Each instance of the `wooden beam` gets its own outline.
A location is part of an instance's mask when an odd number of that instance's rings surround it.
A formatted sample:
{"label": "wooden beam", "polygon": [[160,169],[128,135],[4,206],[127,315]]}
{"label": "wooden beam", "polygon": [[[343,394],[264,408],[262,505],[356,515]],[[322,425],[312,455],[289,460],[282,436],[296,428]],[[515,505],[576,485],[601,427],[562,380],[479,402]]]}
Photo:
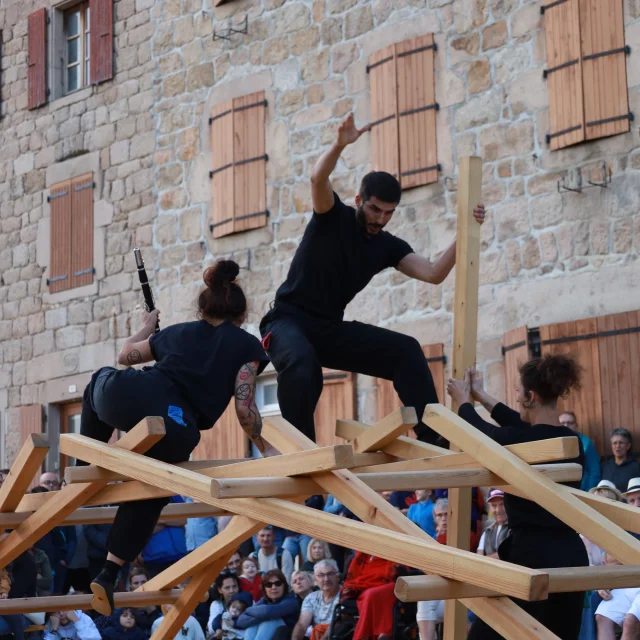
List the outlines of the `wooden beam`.
{"label": "wooden beam", "polygon": [[219,560],[205,567],[191,578],[176,602],[165,614],[159,625],[151,637],[154,640],[172,640],[179,635],[181,628],[189,617],[226,564],[225,560]]}
{"label": "wooden beam", "polygon": [[[458,173],[456,251],[452,377],[462,379],[467,368],[474,366],[476,358],[479,282],[480,240],[480,226],[473,217],[473,210],[481,202],[482,182],[482,158],[465,156],[459,159]],[[470,542],[472,489],[453,489],[448,492],[449,510],[447,532],[447,545],[468,550]],[[445,606],[444,631],[445,640],[464,640],[467,635],[467,614],[465,608],[459,603],[450,600]]]}
{"label": "wooden beam", "polygon": [[[548,579],[546,573],[490,559],[439,545],[417,527],[419,535],[415,536],[383,530],[278,499],[231,499],[222,501],[211,497],[211,480],[195,472],[175,468],[171,465],[126,451],[116,451],[107,445],[76,434],[68,434],[60,436],[60,449],[62,453],[83,459],[120,473],[128,473],[149,483],[174,490],[193,499],[240,514],[341,545],[353,547],[355,540],[359,549],[396,562],[474,584],[485,585],[488,571],[496,588],[508,595],[528,600],[545,598]],[[351,475],[353,492],[365,492],[363,502],[372,493],[390,507],[395,518],[404,517],[383,499]],[[351,473],[345,470],[315,474],[316,480],[320,485],[324,477]],[[369,513],[368,517],[373,520],[390,519],[390,515]],[[265,438],[278,449],[278,445],[265,433]],[[369,511],[379,511],[374,503]],[[405,527],[409,533],[413,533],[413,527]]]}
{"label": "wooden beam", "polygon": [[[351,470],[355,473],[415,471],[458,469],[480,469],[484,468],[468,454],[447,452],[449,454],[430,457],[412,459],[373,466],[357,466]],[[510,451],[529,464],[539,464],[561,460],[576,459],[579,454],[579,446],[576,437],[567,437],[505,446]]]}
{"label": "wooden beam", "polygon": [[29,434],[19,452],[0,489],[0,513],[4,513],[14,511],[23,496],[27,491],[35,475],[40,469],[49,449],[48,438],[42,434]]}
{"label": "wooden beam", "polygon": [[406,433],[410,429],[414,427],[418,421],[414,407],[400,407],[379,421],[369,429],[365,431],[354,439],[353,444],[354,451],[358,453],[363,453],[382,449],[394,441],[399,436]]}
{"label": "wooden beam", "polygon": [[[83,504],[103,487],[104,483],[83,483],[67,486],[56,492],[55,496],[36,511],[6,537],[0,540],[0,566],[5,566],[31,546],[46,533],[66,519],[70,514]],[[163,418],[151,417],[143,420],[112,446],[99,443],[110,451],[130,449],[135,452],[143,453],[149,449],[165,435]]]}
{"label": "wooden beam", "polygon": [[594,509],[585,504],[563,486],[556,484],[533,469],[528,465],[442,405],[429,405],[425,411],[425,420],[434,430],[444,435],[462,449],[472,453],[478,461],[534,501],[624,564],[640,564],[640,542],[628,533],[608,520]]}
{"label": "wooden beam", "polygon": [[[356,474],[357,478],[375,491],[412,491],[418,489],[458,488],[463,487],[494,486],[501,485],[503,479],[488,471],[480,469],[463,469],[459,470]],[[323,492],[323,488],[319,486],[313,478],[239,478],[215,479],[212,485],[212,496],[218,498],[263,497],[283,497],[309,495]],[[555,482],[581,481],[583,467],[574,463],[539,465],[534,468]]]}
{"label": "wooden beam", "polygon": [[[0,600],[0,616],[22,613],[67,611],[68,610],[87,610],[91,609],[92,594],[70,594],[72,595],[22,598],[16,598]],[[143,607],[153,605],[171,604],[176,601],[182,592],[181,588],[175,590],[153,591],[118,592],[114,593],[116,607]]]}
{"label": "wooden beam", "polygon": [[[640,585],[640,565],[610,565],[598,567],[594,566],[571,568],[556,568],[544,569],[549,575],[549,593],[561,593],[603,589],[632,588]],[[396,597],[405,602],[416,602],[426,600],[445,600],[465,598],[492,597],[502,595],[490,589],[458,583],[433,575],[427,576],[409,576],[398,578],[395,590]]]}

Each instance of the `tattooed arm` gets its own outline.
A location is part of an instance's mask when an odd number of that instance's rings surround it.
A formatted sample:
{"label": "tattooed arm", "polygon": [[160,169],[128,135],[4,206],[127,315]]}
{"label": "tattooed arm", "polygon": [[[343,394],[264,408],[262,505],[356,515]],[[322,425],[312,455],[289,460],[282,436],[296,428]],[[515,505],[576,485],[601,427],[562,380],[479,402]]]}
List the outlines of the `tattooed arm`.
{"label": "tattooed arm", "polygon": [[262,437],[262,419],[255,402],[255,395],[256,379],[259,362],[251,362],[243,365],[238,372],[235,383],[235,406],[238,419],[243,429],[251,441],[261,453],[269,455],[270,446]]}
{"label": "tattooed arm", "polygon": [[122,365],[131,366],[147,362],[150,362],[154,360],[149,343],[149,337],[154,333],[159,313],[155,310],[150,313],[146,312],[143,313],[143,328],[133,336],[126,340],[118,356],[118,363]]}

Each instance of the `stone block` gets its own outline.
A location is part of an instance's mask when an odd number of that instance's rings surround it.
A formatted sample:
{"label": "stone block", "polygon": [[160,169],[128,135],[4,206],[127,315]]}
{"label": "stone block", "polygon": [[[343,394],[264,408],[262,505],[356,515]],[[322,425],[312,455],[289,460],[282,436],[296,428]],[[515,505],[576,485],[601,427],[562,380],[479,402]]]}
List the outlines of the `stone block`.
{"label": "stone block", "polygon": [[366,3],[365,5],[359,6],[351,10],[346,14],[345,27],[345,38],[349,39],[356,37],[372,30],[373,26],[373,18],[370,5]]}
{"label": "stone block", "polygon": [[[282,92],[294,91],[299,88],[299,79],[300,75],[298,59],[292,57],[276,66],[273,71],[274,77],[273,85],[276,90]],[[325,65],[328,70],[328,56]],[[308,78],[307,82],[313,82],[314,80]],[[305,54],[305,56],[310,56],[310,54]],[[309,66],[312,67],[311,63]]]}
{"label": "stone block", "polygon": [[165,77],[163,85],[163,96],[166,98],[182,94],[185,90],[185,86],[186,76],[185,72],[179,72]]}
{"label": "stone block", "polygon": [[467,73],[467,78],[469,90],[471,94],[479,93],[489,88],[492,84],[490,62],[486,59],[482,58],[471,63]]}
{"label": "stone block", "polygon": [[564,218],[563,203],[562,196],[556,192],[548,195],[531,200],[530,209],[530,216],[533,228],[540,229],[559,224]]}
{"label": "stone block", "polygon": [[45,325],[46,329],[55,329],[63,327],[67,324],[67,308],[63,307],[59,307],[61,308],[52,309],[45,312]]}
{"label": "stone block", "polygon": [[24,153],[17,158],[13,163],[13,168],[15,175],[23,175],[33,170],[34,169],[35,157],[33,153]]}
{"label": "stone block", "polygon": [[156,228],[156,238],[158,243],[162,246],[166,246],[175,244],[177,237],[177,216],[172,214],[165,214],[157,217]]}
{"label": "stone block", "polygon": [[201,88],[213,86],[214,82],[214,69],[212,63],[204,63],[189,69],[187,79],[187,90],[191,92]]}
{"label": "stone block", "polygon": [[57,330],[55,333],[55,345],[57,350],[63,350],[82,345],[84,342],[85,332],[84,327],[78,326],[69,326]]}
{"label": "stone block", "polygon": [[497,84],[503,84],[511,82],[522,75],[524,72],[529,70],[531,63],[530,49],[527,42],[522,44],[508,47],[494,54],[493,58],[494,72],[494,79]]}
{"label": "stone block", "polygon": [[633,223],[631,219],[615,221],[613,231],[613,252],[617,254],[624,254],[631,251],[633,242]]}
{"label": "stone block", "polygon": [[310,22],[310,13],[308,8],[301,2],[293,2],[289,1],[285,5],[278,13],[273,24],[273,31],[274,35],[280,35],[297,31],[302,29],[308,26]]}
{"label": "stone block", "polygon": [[185,161],[191,160],[200,153],[200,143],[199,130],[196,126],[182,131],[178,136],[177,141],[177,154],[179,159]]}
{"label": "stone block", "polygon": [[511,25],[510,32],[512,38],[517,38],[528,35],[540,28],[542,21],[542,17],[539,8],[536,4],[530,4],[523,7],[511,15],[510,22]]}
{"label": "stone block", "polygon": [[523,112],[535,111],[548,107],[548,88],[539,69],[535,69],[524,74],[515,79],[511,84],[509,88],[509,101],[515,116]]}
{"label": "stone block", "polygon": [[326,48],[318,52],[311,52],[304,54],[301,58],[300,67],[300,71],[303,81],[307,83],[319,82],[327,78],[329,70],[329,50]]}
{"label": "stone block", "polygon": [[488,11],[487,0],[454,0],[453,5],[453,18],[454,28],[456,32],[462,34],[482,25],[485,23],[488,17]]}
{"label": "stone block", "polygon": [[289,36],[289,41],[292,55],[300,55],[305,52],[316,49],[320,39],[320,32],[318,26],[315,25],[296,32]]}
{"label": "stone block", "polygon": [[539,238],[541,256],[542,262],[549,263],[555,262],[558,258],[558,248],[555,235],[552,231],[542,232]]}
{"label": "stone block", "polygon": [[80,302],[74,302],[69,305],[68,310],[68,322],[72,325],[86,324],[92,320],[92,306],[90,302],[84,301]]}
{"label": "stone block", "polygon": [[164,211],[175,209],[180,209],[186,206],[187,202],[187,195],[184,189],[180,188],[163,192],[160,198],[160,209]]}
{"label": "stone block", "polygon": [[100,296],[110,296],[122,293],[131,289],[132,283],[132,275],[129,273],[116,273],[118,274],[111,275],[104,278],[100,281]]}
{"label": "stone block", "polygon": [[516,238],[529,232],[530,225],[529,223],[528,202],[525,198],[520,200],[497,206],[494,211],[494,216],[497,229],[497,237],[500,242],[510,238]]}
{"label": "stone block", "polygon": [[310,85],[306,91],[307,105],[310,106],[318,104],[322,102],[324,98],[324,92],[323,85],[319,83],[319,84]]}
{"label": "stone block", "polygon": [[591,222],[589,226],[590,238],[590,254],[608,254],[610,251],[610,223],[607,221],[597,220]]}
{"label": "stone block", "polygon": [[110,161],[113,166],[121,164],[129,160],[129,147],[130,143],[129,140],[122,140],[112,144],[110,150]]}
{"label": "stone block", "polygon": [[332,15],[343,13],[357,4],[357,0],[328,0],[327,5],[327,12]]}
{"label": "stone block", "polygon": [[329,104],[317,104],[313,106],[297,112],[292,119],[292,125],[294,129],[300,129],[324,122],[331,118],[332,106]]}
{"label": "stone block", "polygon": [[33,357],[53,352],[55,348],[54,332],[50,330],[37,334],[33,336],[32,344],[33,348]]}
{"label": "stone block", "polygon": [[203,59],[204,52],[201,39],[197,39],[185,44],[182,49],[183,61],[186,68],[190,67],[200,63]]}
{"label": "stone block", "polygon": [[444,69],[436,74],[436,96],[441,108],[449,107],[464,101],[466,97],[466,89],[464,80],[453,71],[448,69]]}
{"label": "stone block", "polygon": [[[479,96],[474,97],[457,109],[455,113],[455,123],[456,131],[461,132],[476,127],[497,121],[500,117],[501,107],[500,94],[496,91],[492,91]],[[491,158],[484,156],[484,160],[495,160],[498,156]],[[481,131],[481,140],[486,131],[486,130]]]}
{"label": "stone block", "polygon": [[481,130],[479,137],[481,155],[485,161],[490,162],[506,156],[520,155],[532,152],[534,148],[533,130],[534,132],[533,121],[526,120],[508,125],[504,124],[498,124]]}
{"label": "stone block", "polygon": [[179,237],[182,242],[189,242],[199,240],[202,236],[202,221],[203,217],[202,212],[199,208],[192,208],[180,214],[179,231]]}
{"label": "stone block", "polygon": [[480,271],[480,285],[495,284],[506,281],[507,277],[506,265],[504,253],[502,251],[498,252],[486,252],[482,254],[481,259],[482,268]]}
{"label": "stone block", "polygon": [[277,108],[279,115],[285,116],[300,110],[304,105],[304,91],[300,88],[295,90],[286,92],[281,94],[278,99]]}
{"label": "stone block", "polygon": [[181,184],[183,176],[182,166],[176,163],[174,164],[160,166],[158,170],[157,185],[157,189],[164,189]]}
{"label": "stone block", "polygon": [[325,45],[332,45],[340,42],[343,38],[343,20],[340,18],[328,18],[321,24],[321,33],[322,43]]}
{"label": "stone block", "polygon": [[265,41],[263,48],[263,63],[269,65],[277,64],[287,59],[290,55],[289,46],[289,35],[284,35]]}
{"label": "stone block", "polygon": [[179,47],[193,40],[195,36],[193,20],[192,16],[188,15],[173,22],[173,40],[175,46]]}
{"label": "stone block", "polygon": [[505,20],[490,25],[483,30],[482,35],[482,47],[483,51],[497,48],[503,46],[507,41],[508,37],[507,28],[507,24]]}
{"label": "stone block", "polygon": [[354,42],[335,45],[331,50],[331,68],[333,73],[340,74],[344,72],[354,60],[358,58],[359,54],[358,45]]}
{"label": "stone block", "polygon": [[516,277],[522,269],[522,261],[520,245],[518,241],[510,241],[506,243],[505,249],[507,266],[509,277],[512,278]]}
{"label": "stone block", "polygon": [[524,269],[532,269],[540,266],[541,260],[540,249],[537,238],[528,237],[525,241],[522,248],[523,263]]}

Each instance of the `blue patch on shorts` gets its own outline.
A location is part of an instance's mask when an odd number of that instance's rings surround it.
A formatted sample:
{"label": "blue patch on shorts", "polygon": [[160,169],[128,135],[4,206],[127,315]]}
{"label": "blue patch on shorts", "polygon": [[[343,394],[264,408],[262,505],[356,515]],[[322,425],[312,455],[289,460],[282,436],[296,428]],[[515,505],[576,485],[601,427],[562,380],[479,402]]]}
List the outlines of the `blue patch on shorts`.
{"label": "blue patch on shorts", "polygon": [[178,424],[185,427],[187,426],[183,418],[183,412],[182,408],[173,405],[169,405],[168,410],[168,417]]}

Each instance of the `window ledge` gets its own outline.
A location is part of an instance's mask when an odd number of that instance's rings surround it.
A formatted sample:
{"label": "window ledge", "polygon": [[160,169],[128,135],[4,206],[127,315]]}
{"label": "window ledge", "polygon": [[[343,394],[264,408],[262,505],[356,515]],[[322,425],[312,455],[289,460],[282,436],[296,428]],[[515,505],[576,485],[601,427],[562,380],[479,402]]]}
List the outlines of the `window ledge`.
{"label": "window ledge", "polygon": [[51,102],[52,108],[55,110],[79,102],[88,98],[93,94],[93,85],[91,85],[78,90],[77,90],[62,97],[58,98]]}
{"label": "window ledge", "polygon": [[79,298],[83,298],[93,296],[98,294],[98,282],[94,280],[92,284],[65,290],[54,293],[50,293],[46,290],[42,295],[43,304],[55,304],[65,302]]}

